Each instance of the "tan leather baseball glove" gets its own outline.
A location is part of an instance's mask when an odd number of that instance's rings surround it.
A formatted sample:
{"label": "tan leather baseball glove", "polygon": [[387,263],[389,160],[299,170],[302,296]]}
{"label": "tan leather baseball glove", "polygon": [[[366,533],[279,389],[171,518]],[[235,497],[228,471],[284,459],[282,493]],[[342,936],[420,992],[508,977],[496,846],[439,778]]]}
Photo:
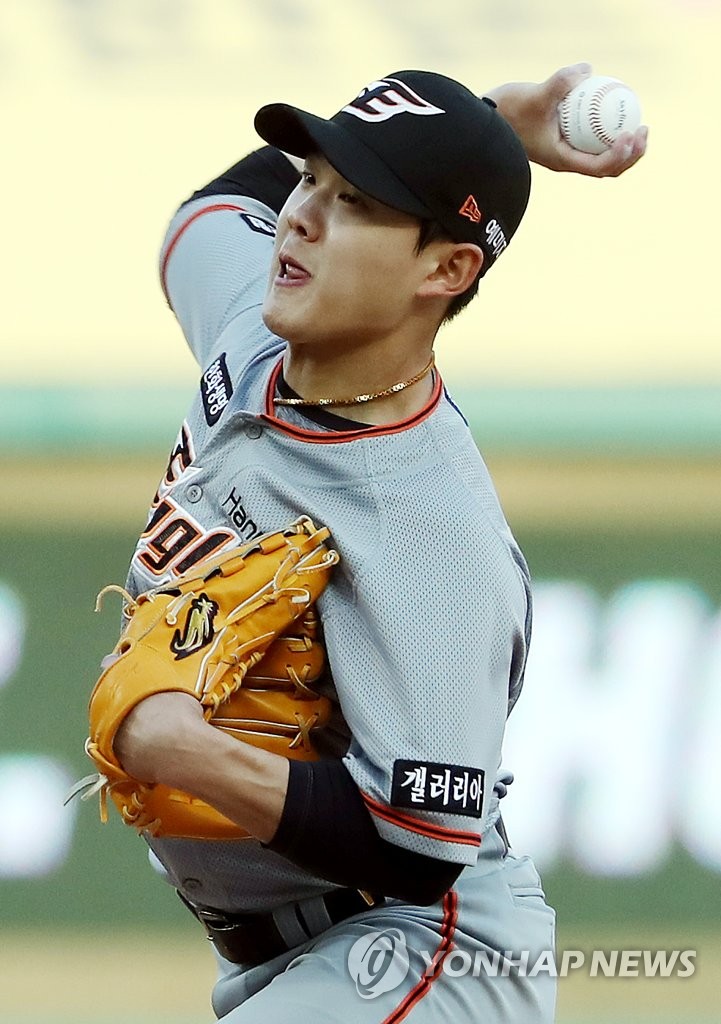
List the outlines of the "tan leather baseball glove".
{"label": "tan leather baseball glove", "polygon": [[245,838],[248,834],[203,801],[163,785],[139,783],[125,772],[113,752],[113,740],[127,715],[142,699],[159,692],[185,692],[197,698],[208,722],[241,740],[288,757],[309,760],[317,758],[311,734],[328,721],[332,703],[313,689],[325,670],[325,652],[319,637],[314,605],[340,556],[326,545],[328,529],[315,527],[309,517],[301,517],[286,529],[265,535],[252,542],[208,560],[174,581],[145,592],[135,599],[126,594],[127,625],[95,686],[89,702],[90,733],[85,748],[99,772],[78,782],[67,799],[81,792],[84,800],[99,791],[102,820],[107,820],[107,794],[113,800],[125,823],[153,835],[198,838]]}

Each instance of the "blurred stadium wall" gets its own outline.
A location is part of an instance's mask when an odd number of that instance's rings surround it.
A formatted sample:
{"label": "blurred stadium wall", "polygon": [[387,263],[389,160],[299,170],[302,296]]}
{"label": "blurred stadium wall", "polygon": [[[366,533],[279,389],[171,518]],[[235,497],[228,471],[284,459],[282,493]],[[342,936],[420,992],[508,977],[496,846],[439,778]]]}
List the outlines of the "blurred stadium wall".
{"label": "blurred stadium wall", "polygon": [[92,806],[61,807],[68,784],[84,772],[85,703],[101,656],[114,642],[116,615],[92,616],[93,595],[107,582],[121,580],[197,373],[157,286],[154,257],[168,217],[189,193],[255,145],[251,115],[264,102],[284,98],[330,115],[367,80],[402,67],[426,65],[479,89],[512,79],[541,79],[563,63],[586,59],[637,88],[652,134],[647,158],[617,182],[584,180],[537,170],[527,222],[474,304],[440,339],[437,359],[450,389],[466,412],[536,579],[537,627],[525,694],[510,721],[506,761],[518,773],[505,810],[513,843],[536,854],[564,922],[717,926],[721,846],[719,734],[721,727],[721,576],[719,572],[721,373],[717,240],[721,229],[716,67],[721,30],[719,3],[670,0],[592,0],[584,5],[526,0],[388,3],[162,0],[5,3],[0,21],[0,90],[4,127],[3,307],[0,382],[3,487],[0,502],[0,903],[3,925],[148,920],[173,923],[180,914],[145,863],[142,845],[116,821],[101,829]]}

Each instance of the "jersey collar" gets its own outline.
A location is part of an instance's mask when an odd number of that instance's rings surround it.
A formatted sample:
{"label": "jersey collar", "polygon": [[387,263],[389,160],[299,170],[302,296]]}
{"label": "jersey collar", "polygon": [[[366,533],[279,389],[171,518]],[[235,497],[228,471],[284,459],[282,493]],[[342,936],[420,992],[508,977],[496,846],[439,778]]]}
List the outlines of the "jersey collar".
{"label": "jersey collar", "polygon": [[[443,393],[443,385],[441,377],[437,370],[434,371],[434,387],[427,404],[410,417],[399,421],[380,425],[360,425],[356,428],[341,430],[305,429],[276,416],[273,401],[283,365],[282,357],[271,372],[266,391],[265,412],[262,417],[280,431],[296,439],[312,443],[343,443],[367,437],[376,437],[398,433],[410,429],[425,420],[437,407]],[[344,418],[334,417],[342,422]]]}

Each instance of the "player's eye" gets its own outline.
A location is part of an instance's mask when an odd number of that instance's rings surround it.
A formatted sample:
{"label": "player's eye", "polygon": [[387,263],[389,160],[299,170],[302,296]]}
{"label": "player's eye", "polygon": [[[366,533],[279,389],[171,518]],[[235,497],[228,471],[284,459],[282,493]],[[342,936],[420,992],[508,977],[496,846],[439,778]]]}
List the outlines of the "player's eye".
{"label": "player's eye", "polygon": [[301,179],[304,184],[310,185],[315,184],[315,178],[313,174],[307,170],[303,170],[301,173]]}
{"label": "player's eye", "polygon": [[345,192],[339,194],[339,199],[343,202],[348,205],[362,205],[362,200],[360,196],[353,193]]}

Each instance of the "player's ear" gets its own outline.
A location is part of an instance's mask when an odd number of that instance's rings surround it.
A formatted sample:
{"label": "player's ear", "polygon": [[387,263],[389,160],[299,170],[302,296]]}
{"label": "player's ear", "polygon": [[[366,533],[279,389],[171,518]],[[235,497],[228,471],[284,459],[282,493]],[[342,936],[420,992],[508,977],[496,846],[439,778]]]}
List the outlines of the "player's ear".
{"label": "player's ear", "polygon": [[449,299],[461,294],[471,287],[482,267],[484,256],[480,247],[471,243],[455,243],[449,242],[440,244],[433,254],[434,258],[428,273],[416,292],[419,297],[440,297]]}

